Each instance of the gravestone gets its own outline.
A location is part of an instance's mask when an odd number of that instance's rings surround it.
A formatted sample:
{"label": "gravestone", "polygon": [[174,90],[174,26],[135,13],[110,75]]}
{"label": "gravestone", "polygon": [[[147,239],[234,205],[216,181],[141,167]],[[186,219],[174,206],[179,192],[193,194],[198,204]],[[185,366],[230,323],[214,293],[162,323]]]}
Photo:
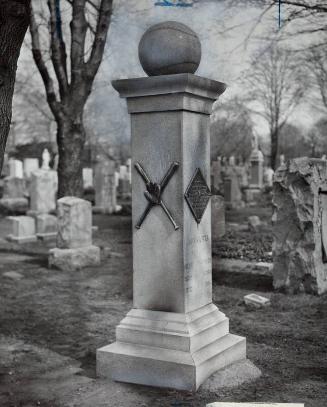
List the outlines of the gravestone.
{"label": "gravestone", "polygon": [[12,216],[5,218],[10,224],[11,233],[7,237],[8,240],[18,243],[24,243],[35,242],[37,239],[36,235],[35,222],[34,218],[29,216]]}
{"label": "gravestone", "polygon": [[24,179],[23,178],[13,177],[6,177],[5,179],[4,177],[3,192],[3,198],[21,198],[25,197],[26,193],[26,184]]}
{"label": "gravestone", "polygon": [[106,213],[110,214],[115,212],[117,203],[116,190],[117,190],[115,180],[115,161],[102,158],[97,163],[95,169],[94,183],[95,193],[95,206],[93,209],[94,212]]}
{"label": "gravestone", "polygon": [[29,178],[31,175],[31,173],[39,169],[39,162],[37,158],[25,158],[24,161],[24,174],[26,178]]}
{"label": "gravestone", "polygon": [[56,216],[44,213],[43,214],[37,215],[36,218],[36,234],[39,239],[44,240],[49,240],[56,239],[57,235],[57,220]]}
{"label": "gravestone", "polygon": [[0,210],[5,213],[25,214],[28,209],[28,200],[26,196],[27,193],[26,188],[26,184],[25,179],[11,176],[9,176],[3,179],[3,195],[1,200],[0,198]]}
{"label": "gravestone", "polygon": [[222,186],[223,182],[222,177],[222,172],[221,157],[217,157],[217,160],[212,162],[211,169],[211,186],[214,191],[221,191]]}
{"label": "gravestone", "polygon": [[45,213],[49,213],[55,211],[56,207],[56,203],[57,185],[56,178],[57,174],[55,171],[49,170],[39,169],[31,174],[30,182],[29,186],[30,204],[30,208],[29,215],[35,215]]}
{"label": "gravestone", "polygon": [[274,287],[293,293],[304,291],[309,293],[320,294],[327,292],[327,161],[303,157],[291,160],[278,169],[275,174],[273,190],[273,205],[274,209],[273,216],[273,277]]}
{"label": "gravestone", "polygon": [[215,241],[220,239],[224,236],[226,232],[225,219],[225,208],[224,197],[223,197],[219,195],[213,195],[211,199],[211,203],[212,213],[211,215],[212,219],[212,240]]}
{"label": "gravestone", "polygon": [[239,208],[243,206],[242,194],[239,183],[239,179],[234,167],[233,169],[231,166],[226,172],[224,178],[224,196],[226,208]]}
{"label": "gravestone", "polygon": [[100,265],[100,249],[92,244],[92,210],[90,202],[76,197],[65,197],[58,200],[58,222],[57,247],[49,250],[49,267],[56,267],[65,271],[74,271],[89,266]]}
{"label": "gravestone", "polygon": [[9,168],[9,176],[17,178],[24,178],[23,171],[23,165],[22,161],[10,158],[8,162]]}
{"label": "gravestone", "polygon": [[[197,67],[200,61],[200,43],[195,33],[183,24],[168,22],[151,27],[142,38],[140,48],[141,64],[147,61],[147,72],[158,72],[158,76],[114,81],[113,85],[122,97],[127,99],[128,110],[131,115],[132,141],[132,211],[133,233],[133,307],[116,329],[116,342],[97,350],[97,375],[119,381],[190,390],[196,390],[206,378],[218,370],[246,357],[246,339],[229,333],[228,319],[212,302],[211,212],[210,197],[210,139],[209,128],[212,105],[225,90],[225,84],[191,74]],[[180,53],[176,51],[174,42],[166,49],[161,49],[166,30],[172,31],[179,44],[183,44]]]}
{"label": "gravestone", "polygon": [[91,168],[83,168],[83,187],[84,189],[88,189],[93,188],[93,169]]}

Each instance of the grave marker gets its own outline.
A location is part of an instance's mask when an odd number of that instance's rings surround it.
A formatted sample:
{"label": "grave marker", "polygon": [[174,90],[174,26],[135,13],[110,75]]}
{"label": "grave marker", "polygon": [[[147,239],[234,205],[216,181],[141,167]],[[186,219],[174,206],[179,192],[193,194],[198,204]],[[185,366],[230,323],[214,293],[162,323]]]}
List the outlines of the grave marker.
{"label": "grave marker", "polygon": [[[246,358],[246,339],[229,333],[228,319],[212,302],[211,212],[210,199],[210,115],[214,101],[224,92],[226,84],[193,75],[200,61],[201,48],[197,35],[185,25],[174,22],[167,22],[152,27],[144,34],[140,48],[141,65],[146,59],[146,71],[159,76],[114,81],[113,85],[122,97],[126,98],[132,125],[132,172],[133,268],[133,307],[116,329],[116,342],[97,350],[97,374],[101,377],[109,377],[115,380],[140,384],[189,390],[196,390],[206,378],[216,371],[234,362]],[[174,44],[162,49],[164,36],[167,30],[183,45],[185,52],[176,54]],[[177,68],[175,56],[179,62]]]}

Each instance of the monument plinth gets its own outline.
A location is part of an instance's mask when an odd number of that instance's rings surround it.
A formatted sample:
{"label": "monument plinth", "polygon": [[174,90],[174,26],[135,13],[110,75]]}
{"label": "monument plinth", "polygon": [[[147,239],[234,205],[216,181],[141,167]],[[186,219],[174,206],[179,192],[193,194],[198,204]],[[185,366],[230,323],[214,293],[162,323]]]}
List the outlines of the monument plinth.
{"label": "monument plinth", "polygon": [[[112,86],[127,100],[128,110],[131,116],[132,142],[132,206],[133,228],[133,308],[116,328],[116,342],[97,350],[97,374],[101,377],[108,377],[120,381],[181,389],[196,390],[206,378],[219,369],[246,357],[246,342],[244,338],[230,334],[228,318],[212,303],[211,209],[210,204],[210,152],[209,119],[213,104],[224,91],[226,87],[223,83],[200,77],[187,72],[183,73],[114,81]],[[169,31],[174,25],[170,21]]]}

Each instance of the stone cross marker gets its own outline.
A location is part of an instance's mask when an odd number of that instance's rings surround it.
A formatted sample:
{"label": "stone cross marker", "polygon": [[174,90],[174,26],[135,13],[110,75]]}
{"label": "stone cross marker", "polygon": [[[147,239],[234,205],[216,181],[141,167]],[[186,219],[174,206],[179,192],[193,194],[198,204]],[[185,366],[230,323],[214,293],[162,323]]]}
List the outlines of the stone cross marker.
{"label": "stone cross marker", "polygon": [[[193,75],[200,62],[201,46],[196,34],[185,25],[173,21],[152,26],[144,35],[139,48],[141,64],[149,74],[158,76],[114,81],[113,85],[122,97],[126,98],[132,126],[132,207],[133,229],[133,307],[116,329],[116,342],[97,350],[97,374],[101,377],[109,377],[115,380],[155,386],[192,390],[197,389],[206,378],[219,369],[246,357],[246,339],[229,333],[228,319],[212,302],[211,212],[210,201],[210,152],[209,119],[213,103],[224,92],[226,84]],[[168,30],[175,43],[163,41]]]}

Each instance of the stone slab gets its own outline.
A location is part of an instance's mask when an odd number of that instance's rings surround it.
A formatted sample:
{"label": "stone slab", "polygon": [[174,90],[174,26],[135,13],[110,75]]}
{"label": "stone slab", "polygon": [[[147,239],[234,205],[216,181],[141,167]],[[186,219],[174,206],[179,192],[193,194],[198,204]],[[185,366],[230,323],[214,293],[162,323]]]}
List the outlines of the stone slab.
{"label": "stone slab", "polygon": [[35,242],[37,241],[37,236],[35,235],[25,236],[21,237],[10,235],[8,235],[7,238],[7,240],[15,243],[21,244]]}
{"label": "stone slab", "polygon": [[214,268],[213,274],[217,273],[221,271],[225,272],[251,274],[259,275],[272,276],[273,274],[273,264],[268,262],[251,262],[238,259],[220,259],[214,258],[213,262]]}
{"label": "stone slab", "polygon": [[87,247],[78,248],[70,249],[64,249],[54,248],[49,251],[49,267],[55,267],[61,270],[66,271],[72,271],[81,269],[88,266],[96,266],[100,264],[100,248],[95,246],[89,246]]}
{"label": "stone slab", "polygon": [[265,403],[259,402],[241,403],[221,402],[217,402],[215,403],[207,404],[207,407],[304,407],[304,404],[294,403],[270,403],[272,402]]}

